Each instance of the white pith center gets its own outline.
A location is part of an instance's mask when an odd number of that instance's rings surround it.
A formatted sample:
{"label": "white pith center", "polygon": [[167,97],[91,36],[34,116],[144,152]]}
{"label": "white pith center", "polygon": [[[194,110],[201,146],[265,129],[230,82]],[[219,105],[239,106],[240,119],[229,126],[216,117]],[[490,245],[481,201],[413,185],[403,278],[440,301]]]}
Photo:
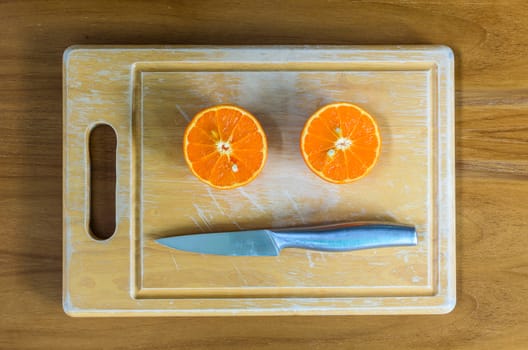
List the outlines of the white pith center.
{"label": "white pith center", "polygon": [[216,142],[216,150],[222,155],[226,155],[231,162],[233,162],[231,166],[231,171],[236,174],[239,170],[238,166],[231,157],[230,157],[233,151],[231,145],[229,141],[221,141],[221,140]]}
{"label": "white pith center", "polygon": [[334,147],[339,150],[345,150],[349,148],[352,144],[352,141],[348,138],[344,137],[340,137],[334,144]]}
{"label": "white pith center", "polygon": [[218,141],[216,144],[216,148],[219,153],[223,155],[230,155],[232,152],[231,144],[229,142],[223,141]]}

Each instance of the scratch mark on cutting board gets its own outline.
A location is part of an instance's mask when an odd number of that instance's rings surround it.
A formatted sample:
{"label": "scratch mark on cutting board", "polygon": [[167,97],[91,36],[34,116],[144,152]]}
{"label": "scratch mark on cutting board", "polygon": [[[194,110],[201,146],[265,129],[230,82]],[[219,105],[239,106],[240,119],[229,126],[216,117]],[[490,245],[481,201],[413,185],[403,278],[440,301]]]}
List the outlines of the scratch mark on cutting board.
{"label": "scratch mark on cutting board", "polygon": [[215,205],[221,213],[223,215],[225,215],[225,213],[222,208],[219,204],[215,196],[212,192],[210,188],[208,187],[207,189],[208,193],[212,200]]}
{"label": "scratch mark on cutting board", "polygon": [[422,277],[418,276],[413,276],[412,278],[412,282],[414,283],[418,283],[422,281],[423,279]]}
{"label": "scratch mark on cutting board", "polygon": [[238,223],[236,220],[231,220],[232,224],[233,224],[240,230],[242,230],[242,228]]}
{"label": "scratch mark on cutting board", "polygon": [[176,108],[179,112],[184,118],[187,122],[190,122],[191,119],[190,118],[186,112],[177,104],[175,106]]}
{"label": "scratch mark on cutting board", "polygon": [[401,259],[407,264],[409,261],[409,251],[405,249],[404,249],[397,251],[396,256],[400,259]]}
{"label": "scratch mark on cutting board", "polygon": [[297,215],[300,219],[303,224],[306,224],[306,221],[302,213],[299,208],[298,203],[292,198],[290,193],[288,191],[284,191],[284,193],[291,204],[293,208]]}
{"label": "scratch mark on cutting board", "polygon": [[248,282],[247,280],[243,275],[237,266],[233,263],[232,264],[232,265],[235,270],[240,278],[244,283],[244,285],[248,286]]}
{"label": "scratch mark on cutting board", "polygon": [[243,196],[250,201],[250,203],[260,211],[264,213],[265,211],[263,207],[251,196],[246,192],[243,189],[239,188],[238,190],[242,196]]}
{"label": "scratch mark on cutting board", "polygon": [[410,268],[414,275],[411,280],[414,283],[418,283],[422,281],[424,279],[418,275],[414,266],[415,265],[411,265]]}
{"label": "scratch mark on cutting board", "polygon": [[194,204],[193,205],[196,210],[198,215],[202,221],[209,231],[211,231],[211,226],[204,212],[198,205]]}
{"label": "scratch mark on cutting board", "polygon": [[315,265],[312,259],[311,254],[311,253],[307,251],[306,254],[307,259],[308,259],[310,269],[311,267],[312,269]]}
{"label": "scratch mark on cutting board", "polygon": [[189,215],[186,216],[191,219],[195,225],[197,227],[201,230],[199,231],[205,232],[205,231],[201,225],[199,223],[193,216]]}
{"label": "scratch mark on cutting board", "polygon": [[180,268],[180,267],[177,263],[175,259],[174,255],[171,254],[171,257],[177,271],[178,270],[179,272]]}
{"label": "scratch mark on cutting board", "polygon": [[217,207],[221,214],[225,216],[230,219],[231,223],[241,230],[242,229],[241,227],[236,220],[233,219],[230,215],[225,212],[224,211],[221,206],[218,202],[215,195],[214,194],[210,188],[207,188],[208,193],[212,200],[215,206]]}

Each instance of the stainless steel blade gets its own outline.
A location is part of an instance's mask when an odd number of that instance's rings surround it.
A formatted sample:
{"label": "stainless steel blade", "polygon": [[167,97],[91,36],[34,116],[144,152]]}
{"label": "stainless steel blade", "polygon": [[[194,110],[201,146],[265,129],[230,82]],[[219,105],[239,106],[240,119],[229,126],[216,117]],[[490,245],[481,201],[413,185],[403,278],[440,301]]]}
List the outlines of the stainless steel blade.
{"label": "stainless steel blade", "polygon": [[219,233],[185,235],[158,239],[156,242],[169,247],[181,250],[199,253],[208,254],[232,256],[278,256],[280,251],[274,242],[268,230],[254,230],[250,231],[226,232]]}

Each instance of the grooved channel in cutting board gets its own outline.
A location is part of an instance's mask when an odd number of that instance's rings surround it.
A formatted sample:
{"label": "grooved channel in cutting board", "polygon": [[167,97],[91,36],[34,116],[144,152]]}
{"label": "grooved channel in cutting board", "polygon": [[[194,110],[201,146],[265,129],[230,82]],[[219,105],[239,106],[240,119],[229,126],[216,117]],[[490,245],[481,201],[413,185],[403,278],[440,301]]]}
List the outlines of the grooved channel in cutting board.
{"label": "grooved channel in cutting board", "polygon": [[[435,295],[435,226],[433,220],[435,207],[436,161],[433,128],[435,121],[436,68],[433,64],[425,62],[394,66],[389,63],[376,67],[371,64],[339,64],[322,71],[320,66],[305,64],[294,69],[288,64],[186,64],[168,63],[136,64],[134,74],[133,118],[135,169],[135,228],[134,277],[131,282],[137,298],[230,298],[273,297],[418,296]],[[279,257],[242,258],[205,256],[169,250],[153,243],[156,238],[179,234],[307,225],[352,220],[386,220],[418,225],[419,243],[417,247],[387,248],[346,253],[322,253],[291,249],[283,251]],[[264,171],[254,183],[237,190],[219,192],[197,181],[186,169],[181,152],[181,141],[184,128],[192,116],[201,109],[219,103],[235,103],[249,110],[260,120],[268,136],[270,154]],[[322,182],[306,169],[298,150],[298,139],[302,126],[311,113],[325,103],[348,100],[364,107],[375,116],[380,124],[383,143],[379,164],[367,178],[351,185],[333,185]]]}

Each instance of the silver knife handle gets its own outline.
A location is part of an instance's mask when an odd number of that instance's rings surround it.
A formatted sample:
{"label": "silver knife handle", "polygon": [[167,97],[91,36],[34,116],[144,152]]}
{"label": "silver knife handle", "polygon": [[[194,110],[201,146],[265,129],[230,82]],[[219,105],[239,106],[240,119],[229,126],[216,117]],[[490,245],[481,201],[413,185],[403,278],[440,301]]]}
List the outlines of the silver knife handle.
{"label": "silver knife handle", "polygon": [[276,230],[269,230],[270,235],[274,240],[279,249],[288,248],[300,248],[321,251],[348,251],[361,249],[385,247],[398,246],[412,246],[417,244],[417,237],[415,227],[393,224],[366,223],[366,224],[343,225],[327,226],[298,229]]}

